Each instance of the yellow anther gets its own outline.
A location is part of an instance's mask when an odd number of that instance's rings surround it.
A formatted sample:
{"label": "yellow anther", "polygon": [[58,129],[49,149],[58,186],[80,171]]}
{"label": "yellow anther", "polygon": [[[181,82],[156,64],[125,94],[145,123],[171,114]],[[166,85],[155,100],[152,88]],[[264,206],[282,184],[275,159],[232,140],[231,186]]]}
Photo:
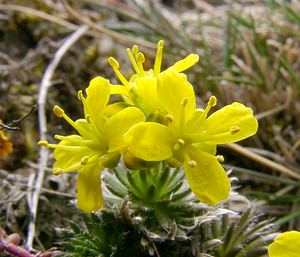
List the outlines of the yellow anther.
{"label": "yellow anther", "polygon": [[82,157],[80,161],[81,165],[86,165],[88,163],[89,159],[89,157],[87,156],[83,156],[85,157]]}
{"label": "yellow anther", "polygon": [[188,161],[188,165],[192,168],[194,168],[197,164],[197,162],[193,160],[189,160],[191,161]]}
{"label": "yellow anther", "polygon": [[177,142],[178,144],[183,145],[185,144],[185,141],[182,139],[178,139]]}
{"label": "yellow anther", "polygon": [[212,107],[216,106],[217,102],[217,100],[215,96],[211,96],[209,99],[208,105],[211,107]]}
{"label": "yellow anther", "polygon": [[91,124],[91,118],[90,114],[87,114],[85,118],[89,124],[90,122]]}
{"label": "yellow anther", "polygon": [[48,141],[46,140],[40,140],[37,144],[40,146],[48,146]]}
{"label": "yellow anther", "polygon": [[163,40],[159,40],[158,45],[157,43],[157,48],[163,47],[164,45],[164,41]]}
{"label": "yellow anther", "polygon": [[58,175],[59,175],[63,173],[63,169],[59,168],[55,168],[53,171],[53,175],[57,176]]}
{"label": "yellow anther", "polygon": [[187,104],[188,102],[188,97],[187,97],[183,98],[183,99],[181,103],[181,104],[184,108]]}
{"label": "yellow anther", "polygon": [[176,151],[181,147],[181,144],[177,143],[175,143],[173,147],[173,150]]}
{"label": "yellow anther", "polygon": [[84,100],[84,98],[82,90],[79,90],[77,95],[79,100],[82,101],[83,98]]}
{"label": "yellow anther", "polygon": [[119,65],[118,61],[114,58],[113,57],[109,57],[108,59],[108,63],[114,68],[119,69]]}
{"label": "yellow anther", "polygon": [[173,121],[174,119],[173,115],[169,114],[168,113],[165,117],[165,120],[169,123]]}
{"label": "yellow anther", "polygon": [[224,156],[222,155],[216,155],[215,157],[218,162],[223,163],[224,161]]}
{"label": "yellow anther", "polygon": [[133,45],[132,50],[133,55],[136,56],[139,50],[137,45]]}
{"label": "yellow anther", "polygon": [[63,109],[60,107],[56,105],[55,105],[53,109],[54,114],[58,117],[60,118],[64,116],[65,113]]}
{"label": "yellow anther", "polygon": [[230,132],[232,135],[238,133],[240,131],[240,127],[238,126],[233,126],[230,128]]}
{"label": "yellow anther", "polygon": [[140,62],[143,63],[145,62],[145,57],[143,53],[141,52],[140,51],[137,55],[137,62],[140,63]]}

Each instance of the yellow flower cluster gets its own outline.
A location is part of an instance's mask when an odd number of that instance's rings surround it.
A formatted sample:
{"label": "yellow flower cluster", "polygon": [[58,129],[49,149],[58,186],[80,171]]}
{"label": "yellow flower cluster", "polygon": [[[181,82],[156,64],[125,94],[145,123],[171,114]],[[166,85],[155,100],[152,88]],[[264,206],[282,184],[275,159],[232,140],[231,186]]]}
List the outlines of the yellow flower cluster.
{"label": "yellow flower cluster", "polygon": [[[165,70],[161,72],[163,41],[159,41],[153,70],[145,70],[143,64],[145,60],[143,53],[139,51],[137,46],[127,50],[128,56],[136,73],[127,80],[120,71],[118,62],[112,57],[108,59],[122,85],[113,85],[107,80],[101,77],[94,78],[86,90],[86,97],[80,90],[78,96],[83,105],[85,117],[76,121],[67,116],[60,107],[54,106],[54,113],[59,117],[63,118],[78,131],[79,135],[61,136],[55,135],[56,139],[60,140],[60,144],[51,144],[46,141],[39,141],[40,145],[55,148],[54,155],[56,161],[54,165],[54,174],[78,170],[77,199],[79,208],[87,212],[96,211],[103,205],[101,186],[100,171],[104,168],[110,168],[116,166],[122,154],[129,167],[134,167],[133,159],[139,159],[149,162],[166,161],[169,165],[178,167],[183,166],[186,177],[191,189],[201,202],[214,205],[227,198],[230,190],[230,182],[220,163],[222,156],[216,155],[216,145],[242,140],[256,133],[258,125],[253,115],[252,110],[239,103],[228,105],[209,116],[210,109],[216,105],[217,101],[215,97],[211,97],[205,109],[197,109],[195,94],[192,86],[182,72],[195,64],[199,58],[197,54],[191,54]],[[111,94],[120,94],[123,99],[123,104],[118,103],[108,104],[109,99]]]}

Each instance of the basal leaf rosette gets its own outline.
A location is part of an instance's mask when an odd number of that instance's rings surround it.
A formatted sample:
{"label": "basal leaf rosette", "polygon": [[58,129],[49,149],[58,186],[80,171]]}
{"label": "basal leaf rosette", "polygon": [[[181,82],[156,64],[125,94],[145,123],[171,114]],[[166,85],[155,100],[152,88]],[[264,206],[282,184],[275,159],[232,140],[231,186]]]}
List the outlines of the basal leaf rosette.
{"label": "basal leaf rosette", "polygon": [[219,162],[223,160],[222,156],[216,155],[216,145],[232,142],[236,142],[251,136],[256,133],[258,126],[257,121],[253,115],[252,110],[237,102],[226,106],[209,116],[208,113],[212,107],[216,105],[216,97],[211,97],[205,109],[197,109],[194,91],[192,86],[188,81],[186,75],[182,74],[175,70],[170,71],[159,74],[157,80],[157,95],[160,106],[165,112],[165,123],[161,124],[156,122],[145,122],[139,123],[130,128],[124,135],[124,139],[128,144],[128,151],[139,158],[148,161],[159,161],[164,160],[173,165],[178,166],[184,166],[185,175],[189,184],[191,189],[200,201],[214,205],[227,198],[230,190],[230,182],[224,170]]}
{"label": "basal leaf rosette", "polygon": [[[122,85],[111,85],[111,94],[118,94],[122,95],[125,102],[141,109],[147,117],[157,111],[160,106],[157,93],[157,79],[161,71],[162,56],[164,43],[162,40],[157,43],[157,51],[153,69],[145,70],[144,67],[145,58],[143,53],[139,51],[138,46],[134,45],[131,49],[127,49],[127,53],[135,73],[127,80],[122,74],[119,69],[119,63],[112,56],[108,60],[109,64],[110,64]],[[194,65],[199,60],[199,56],[196,54],[189,54],[188,56],[174,64],[163,72],[167,72],[171,70],[175,70],[178,72],[184,71]]]}
{"label": "basal leaf rosette", "polygon": [[113,113],[111,116],[107,116],[106,109],[110,109],[108,103],[110,96],[110,86],[109,81],[101,77],[96,77],[91,81],[89,86],[86,90],[86,97],[84,97],[83,92],[79,91],[78,96],[83,105],[84,111],[84,119],[79,119],[74,121],[58,106],[54,106],[54,112],[58,117],[63,118],[77,131],[79,135],[72,135],[66,136],[56,135],[55,138],[60,140],[59,144],[51,144],[44,140],[39,142],[40,145],[55,149],[54,154],[55,161],[54,166],[54,174],[57,175],[68,172],[74,171],[78,171],[77,190],[77,203],[79,208],[86,212],[97,211],[104,204],[102,195],[100,171],[104,168],[109,168],[113,167],[118,163],[120,156],[119,150],[126,146],[122,135],[131,127],[136,124],[145,120],[144,114],[137,107],[129,107]]}

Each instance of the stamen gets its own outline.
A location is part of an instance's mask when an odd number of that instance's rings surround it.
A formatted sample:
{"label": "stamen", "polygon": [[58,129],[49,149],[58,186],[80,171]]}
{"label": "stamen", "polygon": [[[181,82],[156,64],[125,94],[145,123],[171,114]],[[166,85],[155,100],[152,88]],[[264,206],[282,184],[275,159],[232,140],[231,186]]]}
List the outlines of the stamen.
{"label": "stamen", "polygon": [[212,107],[216,106],[217,102],[217,100],[215,96],[211,96],[209,99],[208,105],[211,107]]}
{"label": "stamen", "polygon": [[80,162],[82,166],[83,165],[86,165],[88,162],[90,158],[87,156],[83,156],[85,157],[82,157]]}
{"label": "stamen", "polygon": [[165,117],[166,122],[170,123],[173,122],[174,118],[174,116],[170,114],[167,114]]}
{"label": "stamen", "polygon": [[223,163],[224,161],[224,156],[222,155],[216,155],[215,157],[218,162]]}
{"label": "stamen", "polygon": [[55,144],[49,144],[48,142],[47,147],[49,148],[56,149],[60,149],[72,152],[76,152],[85,151],[84,147],[80,146],[71,146],[67,145]]}
{"label": "stamen", "polygon": [[188,160],[188,165],[192,168],[194,168],[197,164],[198,163],[194,160],[190,160],[189,162]]}
{"label": "stamen", "polygon": [[144,74],[144,72],[143,63],[145,62],[145,58],[143,53],[141,52],[140,51],[137,55],[136,59],[139,70],[142,75]]}
{"label": "stamen", "polygon": [[188,98],[186,97],[182,100],[181,105],[182,109],[181,107],[180,118],[180,124],[179,122],[180,127],[179,130],[180,128],[180,133],[181,135],[184,134],[185,126],[185,108],[188,102]]}
{"label": "stamen", "polygon": [[180,145],[178,142],[174,144],[173,149],[175,151],[176,151],[181,147],[181,143]]}
{"label": "stamen", "polygon": [[82,101],[83,101],[84,98],[82,90],[79,90],[77,95],[79,100]]}
{"label": "stamen", "polygon": [[87,114],[86,117],[87,122],[90,123],[91,123],[91,115],[89,114]]}
{"label": "stamen", "polygon": [[127,49],[127,53],[133,67],[137,74],[140,74],[140,71],[134,56],[133,55],[130,49],[128,47]]}
{"label": "stamen", "polygon": [[186,142],[182,139],[178,139],[177,142],[178,143],[181,145],[184,145],[185,143]]}
{"label": "stamen", "polygon": [[239,132],[240,131],[240,127],[238,126],[232,126],[230,129],[230,133],[233,135]]}
{"label": "stamen", "polygon": [[37,143],[39,146],[43,146],[47,147],[48,145],[48,141],[46,140],[41,140]]}
{"label": "stamen", "polygon": [[53,109],[54,114],[58,117],[61,118],[65,115],[65,114],[64,110],[60,107],[56,105],[55,105]]}
{"label": "stamen", "polygon": [[[85,158],[89,158],[88,156],[84,156],[81,160],[80,162],[76,163],[75,164],[65,168],[56,168],[53,170],[53,174],[55,175],[59,175],[63,173],[74,171],[82,168],[82,166],[86,164],[88,160]],[[83,160],[83,164],[82,162]]]}
{"label": "stamen", "polygon": [[139,50],[137,45],[133,45],[132,50],[133,55],[136,57],[137,53],[138,55]]}
{"label": "stamen", "polygon": [[56,116],[60,118],[64,118],[68,123],[78,131],[80,132],[80,128],[77,125],[69,116],[65,114],[64,110],[60,107],[56,105],[55,105],[53,110]]}
{"label": "stamen", "polygon": [[162,40],[160,40],[157,45],[157,51],[155,59],[154,68],[154,76],[156,76],[160,73],[161,69],[162,57],[164,41]]}
{"label": "stamen", "polygon": [[181,106],[185,107],[187,105],[188,101],[188,97],[186,97],[182,100],[181,105]]}
{"label": "stamen", "polygon": [[59,175],[63,173],[63,169],[59,168],[55,168],[53,171],[53,175],[57,176],[58,175]]}
{"label": "stamen", "polygon": [[129,83],[119,70],[119,64],[117,60],[112,57],[109,57],[108,60],[109,63],[113,69],[118,78],[123,85],[127,87],[130,87],[130,84]]}
{"label": "stamen", "polygon": [[212,107],[216,106],[217,102],[217,100],[215,96],[211,96],[209,99],[209,100],[206,107],[202,113],[197,119],[197,120],[194,121],[195,125],[196,123],[198,124],[202,123],[207,117],[208,114],[211,108]]}

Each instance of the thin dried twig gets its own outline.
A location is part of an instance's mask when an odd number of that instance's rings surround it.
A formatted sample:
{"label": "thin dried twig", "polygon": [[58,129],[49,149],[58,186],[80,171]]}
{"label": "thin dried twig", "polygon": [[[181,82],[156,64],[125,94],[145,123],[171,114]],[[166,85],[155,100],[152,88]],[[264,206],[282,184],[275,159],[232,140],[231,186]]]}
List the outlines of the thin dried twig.
{"label": "thin dried twig", "polygon": [[[47,126],[45,106],[47,95],[48,90],[51,85],[51,79],[56,68],[65,54],[75,42],[87,32],[89,27],[87,25],[83,25],[78,28],[75,32],[68,37],[66,39],[55,54],[53,59],[47,68],[42,79],[39,92],[38,103],[38,116],[39,120],[40,140],[46,140]],[[26,246],[28,249],[32,248],[33,241],[35,234],[35,225],[37,216],[37,212],[39,197],[41,190],[42,183],[44,178],[45,172],[47,165],[49,150],[45,147],[41,147],[39,155],[39,166],[37,174],[32,174],[34,177],[34,189],[31,195],[29,195],[28,202],[30,210],[30,221],[28,229],[27,239]]]}

